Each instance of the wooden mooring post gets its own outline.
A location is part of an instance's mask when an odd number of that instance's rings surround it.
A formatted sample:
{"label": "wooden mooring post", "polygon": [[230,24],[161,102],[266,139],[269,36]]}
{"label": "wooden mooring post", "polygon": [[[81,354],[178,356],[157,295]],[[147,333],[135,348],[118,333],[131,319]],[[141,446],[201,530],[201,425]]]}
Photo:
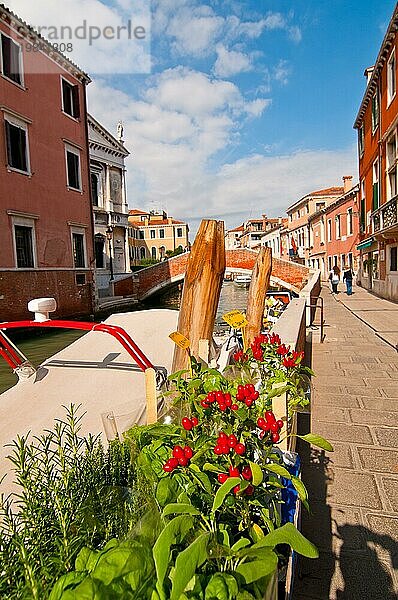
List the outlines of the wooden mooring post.
{"label": "wooden mooring post", "polygon": [[[192,356],[199,359],[199,340],[212,340],[215,319],[226,266],[224,231],[224,222],[214,220],[203,220],[200,226],[188,260],[179,314],[178,331],[190,340],[190,351]],[[188,368],[188,356],[185,350],[176,346],[173,361],[173,372]]]}
{"label": "wooden mooring post", "polygon": [[250,346],[254,339],[261,331],[263,319],[266,294],[268,290],[271,276],[272,266],[272,253],[271,249],[263,246],[260,250],[256,263],[253,269],[248,295],[247,314],[248,325],[246,326],[245,337],[247,346]]}

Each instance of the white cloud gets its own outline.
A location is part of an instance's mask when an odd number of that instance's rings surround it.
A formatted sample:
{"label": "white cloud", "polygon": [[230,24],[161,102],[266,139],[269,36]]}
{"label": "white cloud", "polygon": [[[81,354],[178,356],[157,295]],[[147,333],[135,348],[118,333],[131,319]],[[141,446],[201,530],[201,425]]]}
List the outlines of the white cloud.
{"label": "white cloud", "polygon": [[[7,0],[7,4],[12,11],[36,29],[40,29],[40,33],[52,43],[57,43],[65,55],[87,72],[94,74],[149,73],[151,68],[150,53],[151,18],[149,1],[145,0],[120,0],[112,7],[99,0],[63,0],[61,11],[59,3],[52,0]],[[143,27],[145,39],[139,40],[134,37],[135,27]],[[130,33],[128,29],[129,19],[131,23]],[[60,44],[71,44],[65,48]]]}
{"label": "white cloud", "polygon": [[273,70],[273,78],[277,81],[283,85],[287,85],[291,72],[291,68],[289,64],[286,60],[281,59],[278,63]]}
{"label": "white cloud", "polygon": [[[181,69],[176,69],[154,79],[150,90],[138,101],[99,82],[89,86],[89,110],[101,122],[113,132],[120,117],[124,122],[126,145],[132,152],[127,162],[128,174],[128,197],[130,206],[148,208],[154,205],[166,209],[177,218],[183,218],[195,224],[203,217],[224,218],[229,228],[247,218],[264,212],[274,216],[282,214],[288,205],[312,190],[340,184],[342,175],[348,172],[356,173],[356,147],[339,151],[315,150],[310,151],[302,150],[279,156],[258,154],[235,160],[230,159],[239,140],[239,126],[243,118],[251,112],[253,117],[264,109],[265,100],[246,102],[234,85],[212,80],[203,74]],[[197,113],[195,93],[207,99]],[[214,159],[222,154],[224,158],[220,163]],[[108,111],[111,97],[113,111]],[[230,98],[234,104],[233,110],[229,106]],[[230,152],[229,162],[225,163]]]}
{"label": "white cloud", "polygon": [[210,6],[199,6],[194,8],[182,8],[176,15],[172,16],[166,28],[166,33],[173,39],[172,48],[179,54],[185,55],[185,54],[197,56],[211,54],[216,40],[221,36],[224,23],[224,19],[216,15]]}
{"label": "white cloud", "polygon": [[214,66],[214,73],[219,77],[230,77],[240,73],[249,71],[253,68],[251,59],[249,55],[235,50],[229,50],[221,44],[216,47],[217,59]]}

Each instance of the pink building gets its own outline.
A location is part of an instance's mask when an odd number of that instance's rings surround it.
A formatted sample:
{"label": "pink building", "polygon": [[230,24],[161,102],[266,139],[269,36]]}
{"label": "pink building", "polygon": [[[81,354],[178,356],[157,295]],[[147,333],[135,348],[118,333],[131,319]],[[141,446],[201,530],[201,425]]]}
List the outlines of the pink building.
{"label": "pink building", "polygon": [[[0,311],[2,320],[28,317],[27,302],[34,297],[46,296],[55,297],[58,304],[57,316],[85,315],[93,312],[93,233],[89,168],[86,99],[86,85],[90,82],[90,78],[6,8],[0,7],[0,224],[3,242],[0,246]],[[37,51],[32,51],[32,44],[37,44]]]}

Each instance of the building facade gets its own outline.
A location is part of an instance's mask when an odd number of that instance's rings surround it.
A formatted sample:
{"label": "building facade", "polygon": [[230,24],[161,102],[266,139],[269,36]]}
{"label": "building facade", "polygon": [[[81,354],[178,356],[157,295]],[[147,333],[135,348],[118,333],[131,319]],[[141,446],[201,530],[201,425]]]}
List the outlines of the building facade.
{"label": "building facade", "polygon": [[241,237],[244,230],[244,226],[242,225],[230,230],[229,229],[225,235],[225,246],[226,250],[233,250],[241,247]]}
{"label": "building facade", "polygon": [[[86,86],[90,81],[89,77],[38,35],[27,25],[4,7],[0,7],[0,224],[2,241],[0,251],[0,310],[3,320],[28,317],[27,303],[31,298],[47,296],[56,298],[58,306],[57,316],[87,315],[93,313],[93,230],[90,192],[86,100]],[[27,50],[27,44],[38,43],[38,50],[34,52]]]}
{"label": "building facade", "polygon": [[101,297],[113,295],[112,284],[115,276],[130,272],[130,261],[128,231],[128,224],[129,211],[127,203],[125,159],[129,154],[123,143],[123,128],[119,124],[119,139],[117,139],[89,114],[88,116],[91,190],[94,219],[94,242],[96,285],[98,296]]}
{"label": "building facade", "polygon": [[130,260],[132,266],[140,265],[141,261],[150,259],[158,261],[166,259],[168,254],[172,253],[179,249],[183,251],[187,250],[190,246],[189,239],[189,228],[188,224],[168,216],[166,212],[149,211],[149,212],[134,209],[129,211],[129,238]]}
{"label": "building facade", "polygon": [[397,39],[398,19],[398,6],[396,6],[374,66],[365,71],[367,85],[354,125],[358,132],[359,176],[360,182],[360,242],[358,246],[360,253],[359,283],[379,296],[398,301],[398,266],[397,262],[398,242],[398,112],[397,79],[398,43]]}
{"label": "building facade", "polygon": [[336,264],[342,271],[345,265],[350,265],[356,273],[359,265],[357,259],[359,253],[357,249],[359,230],[359,186],[352,187],[352,176],[343,176],[344,186],[344,194],[323,208],[309,216],[309,259],[308,266],[315,269],[320,269],[322,278],[327,279],[331,269]]}
{"label": "building facade", "polygon": [[261,242],[261,246],[270,247],[272,251],[272,255],[278,258],[281,258],[283,253],[283,243],[284,241],[283,232],[286,228],[287,224],[287,219],[280,218],[278,223],[272,227],[267,232],[262,235]]}
{"label": "building facade", "polygon": [[288,207],[287,211],[288,219],[288,251],[290,259],[301,263],[311,267],[310,256],[310,235],[309,220],[311,216],[323,209],[344,193],[344,187],[332,187],[326,189],[318,190],[310,193]]}

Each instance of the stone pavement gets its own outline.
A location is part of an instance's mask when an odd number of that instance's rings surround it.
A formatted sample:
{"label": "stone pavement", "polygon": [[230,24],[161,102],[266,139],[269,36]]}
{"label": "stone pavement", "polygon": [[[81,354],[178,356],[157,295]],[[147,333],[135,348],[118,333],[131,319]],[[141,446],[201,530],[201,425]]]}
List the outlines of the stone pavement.
{"label": "stone pavement", "polygon": [[[311,416],[311,430],[327,438],[334,446],[334,453],[306,449],[299,445],[303,459],[303,479],[308,489],[312,515],[303,510],[302,519],[302,532],[318,546],[320,553],[319,560],[300,559],[293,594],[293,600],[397,600],[398,596],[398,352],[377,336],[376,332],[352,314],[362,295],[358,293],[357,300],[337,301],[343,294],[333,297],[326,286],[321,293],[325,300],[326,338],[323,344],[314,345],[312,351],[312,366],[316,374],[313,380]],[[360,317],[366,317],[364,308]],[[349,311],[345,306],[351,303]]]}
{"label": "stone pavement", "polygon": [[[375,331],[376,335],[393,346],[394,348],[398,349],[398,304],[380,298],[357,286],[354,286],[354,294],[348,297],[343,291],[334,298],[341,302],[356,316],[363,321]],[[341,283],[339,288],[344,289]]]}

